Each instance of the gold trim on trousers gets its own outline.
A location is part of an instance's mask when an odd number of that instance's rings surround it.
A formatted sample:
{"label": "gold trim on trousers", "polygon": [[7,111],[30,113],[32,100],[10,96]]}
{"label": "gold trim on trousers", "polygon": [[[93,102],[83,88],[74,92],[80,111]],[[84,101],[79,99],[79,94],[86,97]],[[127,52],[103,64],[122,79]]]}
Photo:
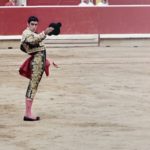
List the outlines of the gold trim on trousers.
{"label": "gold trim on trousers", "polygon": [[29,98],[33,100],[37,91],[39,83],[40,83],[42,76],[44,72],[46,57],[46,52],[45,50],[40,52],[35,53],[32,60],[30,65],[32,74],[31,75],[31,79],[30,79],[26,94],[26,97]]}

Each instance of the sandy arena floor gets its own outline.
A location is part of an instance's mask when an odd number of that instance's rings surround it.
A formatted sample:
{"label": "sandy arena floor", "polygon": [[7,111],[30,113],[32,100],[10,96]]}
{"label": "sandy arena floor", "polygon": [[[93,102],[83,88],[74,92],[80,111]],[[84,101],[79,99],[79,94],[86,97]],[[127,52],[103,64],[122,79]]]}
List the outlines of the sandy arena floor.
{"label": "sandy arena floor", "polygon": [[25,122],[22,120],[24,113],[24,97],[28,83],[28,80],[18,75],[18,70],[19,66],[28,56],[16,49],[10,49],[0,50],[0,130],[0,150],[149,150],[150,148],[150,47],[141,47],[137,48],[129,47],[83,47],[81,48],[53,48],[47,50],[48,57],[53,58],[60,67],[59,69],[52,67],[51,72],[51,77],[46,78],[45,74],[40,84],[38,92],[35,99],[33,109],[34,113],[41,117],[41,121],[37,122]]}

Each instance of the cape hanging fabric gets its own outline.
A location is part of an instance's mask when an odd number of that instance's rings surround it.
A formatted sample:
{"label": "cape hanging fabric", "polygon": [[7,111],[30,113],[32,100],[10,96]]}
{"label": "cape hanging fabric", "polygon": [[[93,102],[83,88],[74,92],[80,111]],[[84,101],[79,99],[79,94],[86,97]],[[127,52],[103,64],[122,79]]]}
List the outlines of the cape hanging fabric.
{"label": "cape hanging fabric", "polygon": [[[25,78],[31,79],[31,75],[32,73],[30,68],[30,64],[33,58],[33,56],[30,56],[30,57],[26,59],[24,63],[20,66],[19,70],[19,74],[22,76],[27,77]],[[49,76],[50,72],[49,73],[50,65],[51,65],[48,59],[46,59],[45,66],[45,71],[44,69],[46,76]]]}

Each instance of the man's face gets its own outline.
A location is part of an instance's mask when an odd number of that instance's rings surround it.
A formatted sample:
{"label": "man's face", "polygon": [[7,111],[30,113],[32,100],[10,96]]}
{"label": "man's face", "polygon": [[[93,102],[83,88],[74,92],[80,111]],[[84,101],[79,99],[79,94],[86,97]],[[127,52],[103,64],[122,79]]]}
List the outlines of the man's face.
{"label": "man's face", "polygon": [[32,21],[29,23],[28,24],[29,29],[33,32],[36,32],[38,24],[38,22],[36,21]]}

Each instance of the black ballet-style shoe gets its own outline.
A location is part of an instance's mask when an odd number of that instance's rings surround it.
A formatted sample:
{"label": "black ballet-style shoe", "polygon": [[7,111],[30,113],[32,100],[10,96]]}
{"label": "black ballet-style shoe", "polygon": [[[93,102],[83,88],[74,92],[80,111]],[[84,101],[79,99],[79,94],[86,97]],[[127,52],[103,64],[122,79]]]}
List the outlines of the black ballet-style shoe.
{"label": "black ballet-style shoe", "polygon": [[39,121],[40,119],[40,117],[38,116],[35,118],[30,118],[26,116],[24,116],[23,120],[26,121]]}

